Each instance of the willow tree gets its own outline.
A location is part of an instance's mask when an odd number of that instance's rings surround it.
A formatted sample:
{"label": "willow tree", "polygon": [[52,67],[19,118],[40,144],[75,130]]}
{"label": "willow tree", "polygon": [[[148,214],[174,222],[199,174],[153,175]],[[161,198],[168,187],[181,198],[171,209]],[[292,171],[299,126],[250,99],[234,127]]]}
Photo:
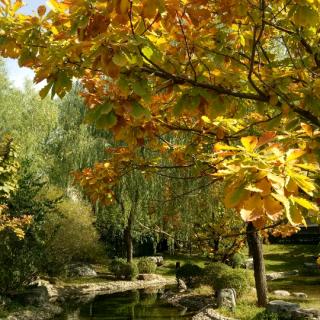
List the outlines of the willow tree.
{"label": "willow tree", "polygon": [[[226,180],[225,206],[236,210],[248,224],[248,235],[254,257],[254,264],[259,306],[268,302],[261,247],[258,230],[273,226],[275,231],[286,233],[297,230],[305,221],[305,216],[318,217],[318,207],[313,201],[318,192],[314,179],[319,170],[319,77],[320,59],[319,52],[320,2],[316,0],[251,0],[154,0],[121,0],[105,1],[67,0],[63,1],[49,0],[51,9],[48,13],[45,6],[40,6],[34,16],[22,15],[17,12],[23,2],[2,0],[0,12],[0,54],[5,57],[17,58],[20,65],[32,68],[35,72],[35,82],[47,81],[40,94],[43,98],[49,93],[63,97],[71,88],[73,78],[79,78],[83,86],[83,95],[90,112],[90,119],[97,127],[112,131],[115,138],[124,142],[123,147],[112,150],[112,159],[95,170],[83,172],[82,185],[86,185],[92,196],[101,198],[106,204],[114,201],[113,189],[119,177],[134,167],[143,170],[162,170],[192,168],[200,175]],[[191,132],[192,137],[186,144],[171,144],[164,138],[167,132]],[[154,150],[154,157],[144,158],[140,148]],[[170,163],[163,163],[161,159],[165,153]]]}

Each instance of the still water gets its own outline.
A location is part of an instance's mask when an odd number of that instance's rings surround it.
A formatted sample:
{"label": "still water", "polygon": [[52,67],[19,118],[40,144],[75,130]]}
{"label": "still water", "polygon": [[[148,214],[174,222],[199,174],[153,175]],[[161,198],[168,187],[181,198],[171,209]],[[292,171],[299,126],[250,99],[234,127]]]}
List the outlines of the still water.
{"label": "still water", "polygon": [[173,320],[181,319],[188,320],[192,319],[192,314],[187,312],[185,310],[173,307],[160,299],[162,292],[157,289],[146,289],[142,290],[128,291],[126,292],[97,296],[93,301],[75,308],[71,306],[67,307],[65,315],[58,320],[136,320],[140,319]]}

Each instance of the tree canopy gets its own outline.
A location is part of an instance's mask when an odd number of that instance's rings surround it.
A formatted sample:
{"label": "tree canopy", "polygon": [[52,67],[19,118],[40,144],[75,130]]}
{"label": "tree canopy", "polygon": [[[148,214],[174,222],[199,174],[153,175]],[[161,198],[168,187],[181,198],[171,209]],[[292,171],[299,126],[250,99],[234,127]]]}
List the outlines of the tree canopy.
{"label": "tree canopy", "polygon": [[[208,0],[190,1],[169,0],[147,1],[58,1],[50,0],[51,9],[47,14],[45,6],[38,7],[38,15],[26,16],[19,14],[20,0],[13,3],[2,1],[1,12],[1,55],[18,59],[20,65],[34,68],[36,82],[47,81],[47,85],[39,92],[42,97],[50,93],[62,97],[71,90],[73,77],[81,79],[84,97],[89,109],[87,120],[95,123],[97,127],[111,130],[117,140],[125,141],[126,145],[109,151],[113,156],[109,161],[83,173],[82,185],[87,183],[94,197],[112,201],[112,188],[118,177],[131,166],[144,169],[161,167],[170,163],[177,167],[195,167],[200,175],[208,175],[215,179],[230,178],[224,205],[238,210],[245,221],[252,221],[260,227],[285,217],[293,227],[305,223],[304,214],[307,210],[312,215],[319,210],[313,200],[317,190],[313,175],[318,172],[319,100],[317,90],[320,59],[317,51],[320,3],[316,1],[212,1]],[[183,143],[173,144],[166,140],[167,133],[178,134],[182,132],[190,133]],[[138,151],[142,146],[157,152],[155,156],[145,157]],[[158,156],[166,152],[166,161]]]}

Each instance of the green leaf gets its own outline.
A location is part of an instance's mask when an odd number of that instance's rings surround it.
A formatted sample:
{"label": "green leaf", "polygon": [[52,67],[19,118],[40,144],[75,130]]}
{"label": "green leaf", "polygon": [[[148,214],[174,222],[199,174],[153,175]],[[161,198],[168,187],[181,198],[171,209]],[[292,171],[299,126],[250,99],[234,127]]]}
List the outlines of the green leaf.
{"label": "green leaf", "polygon": [[142,52],[150,61],[152,57],[154,52],[153,51],[150,47],[144,47],[142,48]]}
{"label": "green leaf", "polygon": [[150,102],[151,98],[150,89],[147,81],[145,80],[136,80],[136,81],[132,83],[132,88],[135,93],[141,97],[147,102]]}
{"label": "green leaf", "polygon": [[128,62],[127,58],[125,54],[121,49],[120,51],[116,52],[113,57],[112,60],[115,64],[121,67],[125,66],[129,63]]}
{"label": "green leaf", "polygon": [[64,71],[60,71],[57,75],[57,80],[55,81],[54,88],[55,93],[61,98],[66,94],[66,92],[70,91],[72,87],[72,80],[68,74]]}
{"label": "green leaf", "polygon": [[104,114],[98,119],[96,123],[96,127],[99,129],[109,129],[116,125],[117,123],[117,117],[113,111],[107,114]]}
{"label": "green leaf", "polygon": [[320,104],[320,100],[318,99],[313,95],[307,95],[305,98],[305,103],[307,107],[314,115],[319,116],[320,116],[320,110],[319,106]]}
{"label": "green leaf", "polygon": [[133,101],[132,104],[132,113],[133,117],[138,118],[138,119],[143,117],[146,116],[146,117],[150,116],[150,111],[145,108],[139,103],[137,101]]}
{"label": "green leaf", "polygon": [[111,112],[113,108],[113,104],[109,101],[107,101],[100,105],[99,105],[92,109],[88,110],[87,111],[84,120],[85,123],[89,123],[91,124],[96,122],[102,115],[106,115],[110,113]]}
{"label": "green leaf", "polygon": [[47,96],[49,92],[53,85],[53,81],[51,81],[45,85],[39,92],[40,97],[43,99]]}

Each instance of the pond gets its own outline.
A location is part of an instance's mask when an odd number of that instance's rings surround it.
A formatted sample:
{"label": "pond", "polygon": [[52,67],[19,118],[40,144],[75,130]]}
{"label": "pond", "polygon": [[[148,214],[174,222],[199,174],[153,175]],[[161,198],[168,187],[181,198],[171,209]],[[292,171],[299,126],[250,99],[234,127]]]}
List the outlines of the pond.
{"label": "pond", "polygon": [[120,293],[111,294],[96,296],[93,301],[77,307],[70,305],[66,308],[66,313],[57,319],[62,320],[123,320],[154,319],[161,320],[174,320],[179,319],[190,320],[193,314],[185,310],[174,307],[164,302],[160,297],[164,290],[151,288],[140,290],[128,291]]}

